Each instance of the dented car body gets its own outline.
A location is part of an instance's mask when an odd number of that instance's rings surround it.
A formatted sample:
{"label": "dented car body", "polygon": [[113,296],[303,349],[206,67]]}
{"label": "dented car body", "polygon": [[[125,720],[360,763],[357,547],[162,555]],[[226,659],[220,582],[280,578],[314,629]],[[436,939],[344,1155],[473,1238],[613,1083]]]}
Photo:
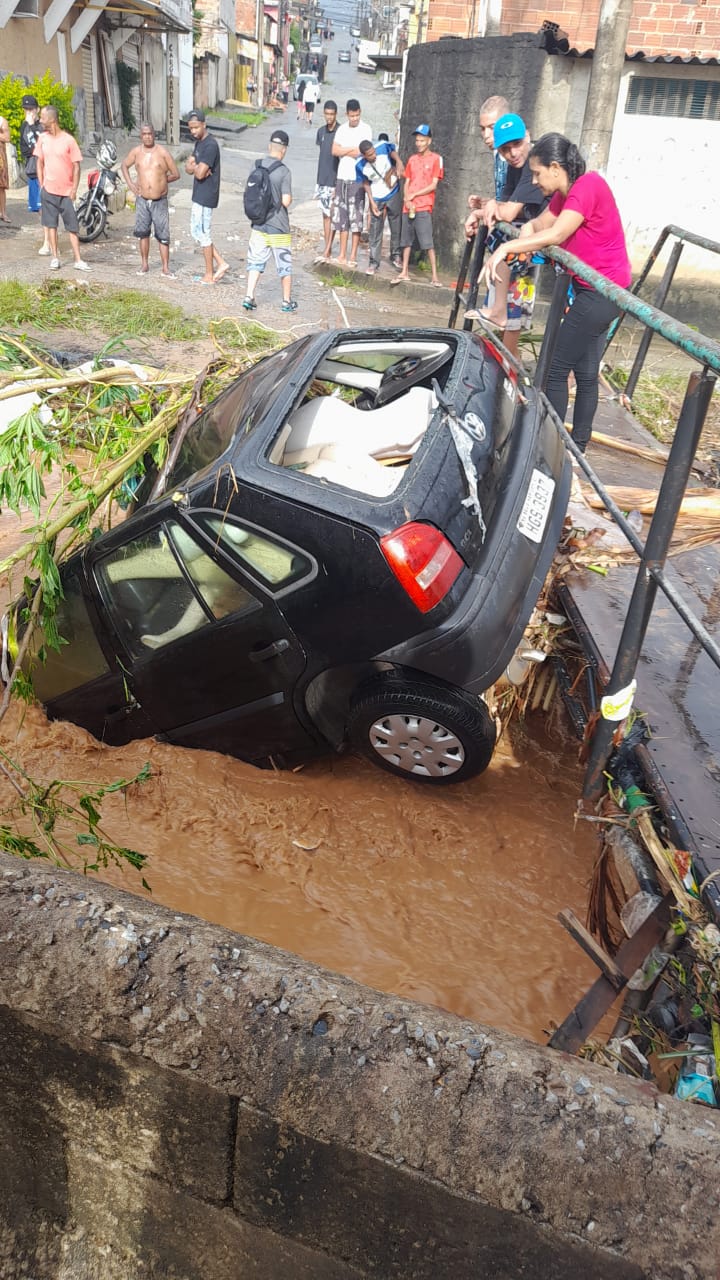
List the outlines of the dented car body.
{"label": "dented car body", "polygon": [[400,775],[435,784],[459,781],[483,770],[493,754],[495,727],[481,696],[501,674],[519,642],[550,565],[562,526],[570,485],[570,464],[543,397],[523,386],[492,344],[470,333],[429,329],[333,331],[306,337],[257,363],[205,410],[187,432],[160,496],[139,506],[125,522],[76,553],[63,567],[64,598],[57,624],[68,644],[32,669],[36,691],[52,716],[73,720],[110,744],[154,734],[176,743],[228,752],[253,761],[297,762],[350,742],[374,762]]}

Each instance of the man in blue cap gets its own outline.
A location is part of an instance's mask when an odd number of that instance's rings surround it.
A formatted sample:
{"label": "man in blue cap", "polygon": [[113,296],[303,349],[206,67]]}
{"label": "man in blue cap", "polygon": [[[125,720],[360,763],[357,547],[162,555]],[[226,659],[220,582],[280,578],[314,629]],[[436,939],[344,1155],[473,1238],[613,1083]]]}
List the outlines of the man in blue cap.
{"label": "man in blue cap", "polygon": [[[480,215],[491,232],[497,221],[506,221],[519,226],[537,217],[547,205],[547,199],[533,182],[528,160],[531,143],[525,123],[520,116],[508,112],[496,121],[493,133],[494,147],[508,166],[506,181],[499,199],[492,198],[482,201],[482,211],[470,215],[466,223],[466,233],[472,234],[469,223]],[[501,330],[504,343],[513,354],[518,354],[520,331],[531,327],[534,306],[536,270],[527,261],[506,266],[488,292],[480,315]],[[488,249],[492,248],[492,236],[488,241]],[[473,318],[471,313],[466,313],[467,318]]]}

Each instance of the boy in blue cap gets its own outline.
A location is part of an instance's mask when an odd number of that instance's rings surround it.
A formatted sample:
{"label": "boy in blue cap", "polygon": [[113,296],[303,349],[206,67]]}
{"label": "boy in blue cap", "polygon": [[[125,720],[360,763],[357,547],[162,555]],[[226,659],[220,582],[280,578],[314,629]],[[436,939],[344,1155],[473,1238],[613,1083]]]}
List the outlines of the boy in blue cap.
{"label": "boy in blue cap", "polygon": [[[538,216],[546,206],[547,199],[533,182],[528,160],[530,149],[530,138],[524,120],[514,113],[506,113],[495,122],[493,134],[494,147],[508,166],[507,175],[500,197],[483,201],[481,217],[491,231],[497,221],[506,221],[518,226]],[[525,261],[504,265],[504,270],[498,272],[495,284],[490,284],[480,315],[501,329],[503,342],[511,353],[518,355],[521,330],[531,328],[535,297],[535,269]],[[497,246],[501,240],[488,238],[488,251]],[[472,312],[466,312],[466,318],[474,318]],[[469,217],[466,228],[473,217]]]}

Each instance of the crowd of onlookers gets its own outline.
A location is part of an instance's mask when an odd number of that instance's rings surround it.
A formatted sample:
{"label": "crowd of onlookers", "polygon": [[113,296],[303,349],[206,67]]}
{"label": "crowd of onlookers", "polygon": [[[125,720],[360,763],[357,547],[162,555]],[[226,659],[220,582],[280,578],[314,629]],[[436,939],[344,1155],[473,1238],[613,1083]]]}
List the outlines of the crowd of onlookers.
{"label": "crowd of onlookers", "polygon": [[[482,103],[479,119],[482,140],[494,155],[493,193],[469,195],[465,235],[487,235],[484,275],[488,289],[476,317],[496,329],[512,356],[518,354],[520,333],[532,324],[537,270],[544,248],[560,245],[613,283],[628,288],[631,272],[621,219],[609,186],[601,174],[588,171],[576,145],[558,133],[548,133],[533,143],[525,123],[498,94]],[[433,235],[433,214],[437,188],[444,176],[443,158],[434,150],[431,125],[420,122],[413,131],[413,153],[404,160],[386,133],[375,139],[356,98],[346,102],[346,119],[339,124],[337,103],[329,99],[323,106],[324,124],[316,130],[318,157],[315,194],[322,213],[323,247],[319,260],[357,269],[361,238],[367,222],[369,258],[365,274],[373,276],[381,269],[384,229],[389,228],[389,262],[396,272],[390,284],[408,282],[412,250],[427,253],[432,285],[439,285]],[[57,109],[26,94],[20,148],[28,185],[28,210],[40,214],[44,237],[39,253],[50,257],[50,268],[59,269],[58,228],[62,218],[77,271],[89,270],[81,256],[75,205],[82,157],[75,138],[60,127]],[[598,395],[598,371],[605,334],[619,310],[578,271],[571,274],[568,309],[561,326],[547,383],[547,395],[562,418],[567,410],[569,374],[575,377],[574,441],[582,451],[590,439]],[[257,286],[272,256],[281,285],[281,311],[294,312],[289,208],[292,202],[292,177],[286,158],[290,138],[284,129],[273,129],[266,156],[257,161],[246,186],[245,211],[250,223],[244,310],[255,311]],[[140,248],[140,274],[148,273],[151,232],[158,241],[162,273],[170,278],[168,185],[181,177],[174,160],[147,123],[141,126],[140,142],[123,161],[122,174],[135,198],[135,232]],[[203,111],[192,110],[187,121],[195,145],[184,167],[193,179],[190,230],[203,255],[204,271],[195,281],[206,286],[216,285],[230,268],[212,240],[212,217],[219,200],[221,170],[219,145],[208,130]],[[9,179],[7,121],[0,117],[0,222],[7,222],[6,195]],[[317,76],[299,85],[298,114],[311,126],[320,91]],[[498,223],[515,224],[517,240],[501,234]]]}

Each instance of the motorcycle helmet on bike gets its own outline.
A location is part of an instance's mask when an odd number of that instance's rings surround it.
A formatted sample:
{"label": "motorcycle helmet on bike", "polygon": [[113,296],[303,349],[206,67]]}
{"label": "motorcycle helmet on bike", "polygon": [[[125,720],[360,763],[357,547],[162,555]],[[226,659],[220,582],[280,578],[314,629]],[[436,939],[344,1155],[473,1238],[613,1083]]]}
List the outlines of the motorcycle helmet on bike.
{"label": "motorcycle helmet on bike", "polygon": [[114,144],[111,140],[104,140],[98,149],[97,154],[97,161],[105,168],[110,168],[117,162],[117,150]]}

